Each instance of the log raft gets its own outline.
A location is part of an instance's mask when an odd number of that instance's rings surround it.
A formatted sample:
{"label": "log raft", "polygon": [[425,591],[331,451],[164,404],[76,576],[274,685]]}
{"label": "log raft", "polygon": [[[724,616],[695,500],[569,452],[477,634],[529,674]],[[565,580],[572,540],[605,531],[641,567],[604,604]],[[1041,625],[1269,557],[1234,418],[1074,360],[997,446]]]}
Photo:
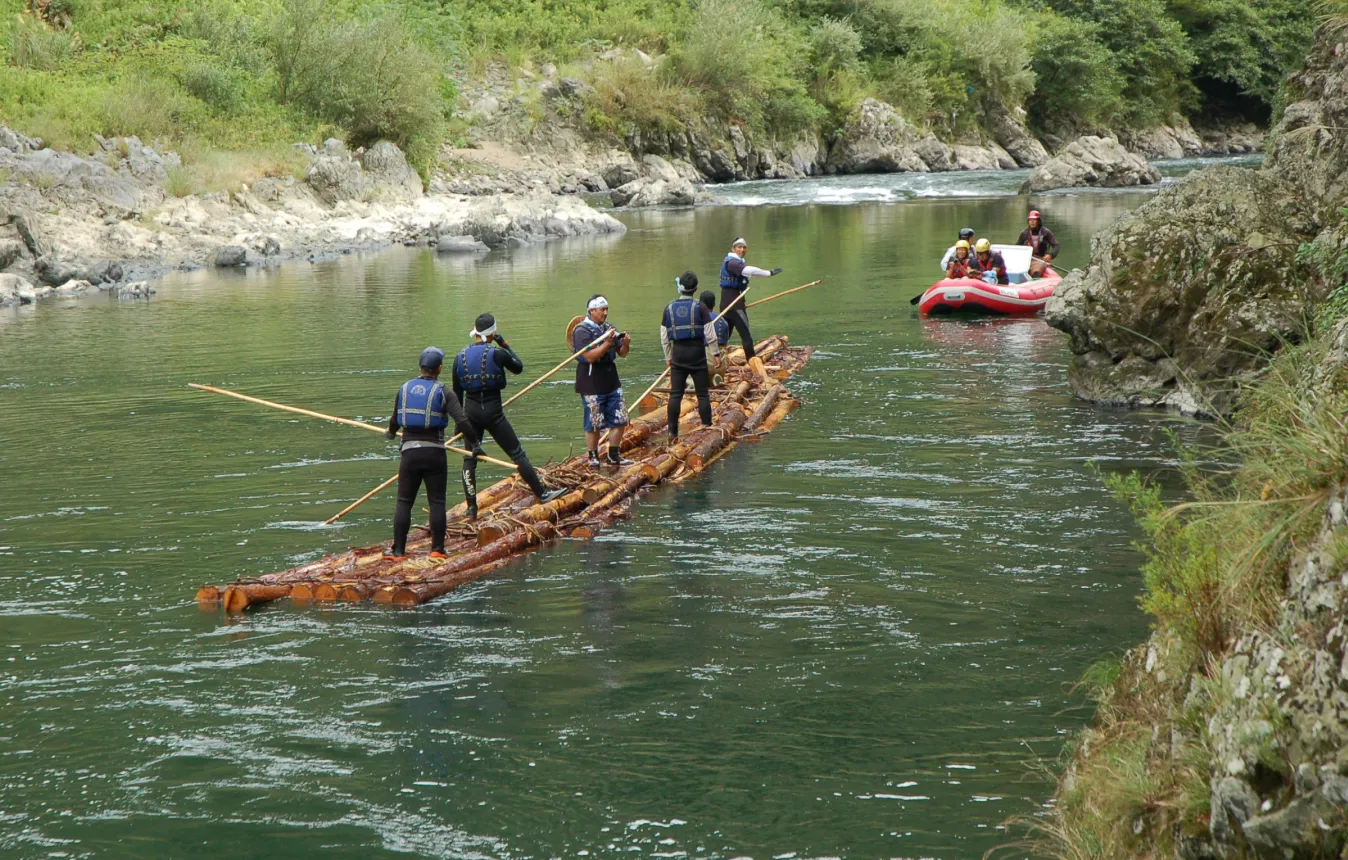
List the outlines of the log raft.
{"label": "log raft", "polygon": [[626,516],[642,492],[659,483],[686,481],[742,442],[763,437],[800,404],[781,383],[807,363],[813,348],[788,346],[786,336],[773,336],[755,346],[766,374],[755,373],[738,348],[727,352],[726,383],[713,396],[713,426],[701,428],[691,387],[682,405],[678,444],[667,444],[667,393],[656,391],[644,399],[624,439],[623,450],[636,463],[620,471],[590,469],[579,456],[541,471],[546,485],[572,490],[556,500],[540,504],[517,476],[509,477],[479,492],[479,519],[468,521],[463,503],[450,510],[445,559],[429,559],[430,531],[419,525],[408,538],[408,559],[400,561],[383,556],[391,542],[356,548],[282,571],[223,585],[204,585],[195,596],[202,608],[222,607],[228,612],[239,612],[288,597],[299,604],[366,601],[395,606],[412,606],[432,600],[486,575],[524,553],[566,537],[588,538]]}

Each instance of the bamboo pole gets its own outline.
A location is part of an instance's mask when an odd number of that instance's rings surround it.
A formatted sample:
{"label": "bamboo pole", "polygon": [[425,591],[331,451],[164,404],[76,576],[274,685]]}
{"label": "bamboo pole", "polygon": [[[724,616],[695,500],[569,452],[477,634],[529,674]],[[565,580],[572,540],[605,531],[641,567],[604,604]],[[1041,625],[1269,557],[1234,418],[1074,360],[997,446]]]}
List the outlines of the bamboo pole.
{"label": "bamboo pole", "polygon": [[[248,402],[266,406],[280,410],[375,432],[382,435],[387,431],[383,428],[370,424],[275,402],[216,387],[189,382],[189,387],[231,397]],[[518,468],[515,463],[479,454],[478,459],[514,470]],[[461,448],[453,447],[445,443],[447,450],[466,456],[472,456],[472,452]]]}
{"label": "bamboo pole", "polygon": [[746,310],[792,293],[800,291],[821,283],[822,279],[790,289],[789,289],[753,302],[746,304]]}
{"label": "bamboo pole", "polygon": [[[505,401],[503,408],[510,405],[526,393],[550,378],[584,353],[597,344],[592,342],[584,348],[575,352],[567,359],[561,362],[536,380]],[[332,524],[372,498],[397,480],[396,474],[389,479],[326,521],[325,524]],[[599,342],[613,334],[617,330],[610,330],[602,335]],[[459,438],[461,434],[456,434],[449,442]]]}

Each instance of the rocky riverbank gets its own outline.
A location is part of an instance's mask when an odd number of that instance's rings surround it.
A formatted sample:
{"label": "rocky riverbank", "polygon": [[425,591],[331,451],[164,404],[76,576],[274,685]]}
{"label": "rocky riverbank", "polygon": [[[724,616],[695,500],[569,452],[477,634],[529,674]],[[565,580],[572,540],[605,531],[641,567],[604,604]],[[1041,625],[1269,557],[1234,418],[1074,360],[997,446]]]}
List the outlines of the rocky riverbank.
{"label": "rocky riverbank", "polygon": [[1332,35],[1322,32],[1306,68],[1289,82],[1289,101],[1260,171],[1211,168],[1192,175],[1175,187],[1165,190],[1095,238],[1089,267],[1069,274],[1047,307],[1048,322],[1072,336],[1071,384],[1076,395],[1095,402],[1132,406],[1170,406],[1192,414],[1223,415],[1236,406],[1239,387],[1255,378],[1280,346],[1304,339],[1315,309],[1336,283],[1311,264],[1314,258],[1336,254],[1345,244],[1342,208],[1348,200],[1348,148],[1340,131],[1348,121],[1344,51]]}
{"label": "rocky riverbank", "polygon": [[398,149],[386,141],[354,154],[336,139],[306,151],[304,177],[263,178],[235,190],[173,198],[163,186],[179,159],[172,153],[160,153],[135,138],[100,140],[101,157],[85,157],[46,149],[41,142],[0,128],[0,283],[0,305],[106,290],[128,297],[148,297],[151,288],[143,282],[172,269],[276,264],[293,259],[319,260],[350,251],[398,244],[433,246],[450,253],[481,252],[568,237],[624,232],[625,227],[612,216],[592,209],[579,198],[531,188],[479,197],[456,192],[438,179],[427,192]]}
{"label": "rocky riverbank", "polygon": [[1095,722],[1074,741],[1050,819],[1034,823],[1041,853],[1058,857],[1302,858],[1343,857],[1348,849],[1348,429],[1343,422],[1348,406],[1348,240],[1344,240],[1348,191],[1348,50],[1341,27],[1321,28],[1304,69],[1289,80],[1286,105],[1263,170],[1208,169],[1163,192],[1095,238],[1090,267],[1070,274],[1049,306],[1049,322],[1071,335],[1073,390],[1083,398],[1119,405],[1163,405],[1232,419],[1224,445],[1185,473],[1192,501],[1173,508],[1139,478],[1117,481],[1117,489],[1132,501],[1147,539],[1141,605],[1155,620],[1152,637],[1117,662],[1096,666],[1087,678],[1098,708]]}

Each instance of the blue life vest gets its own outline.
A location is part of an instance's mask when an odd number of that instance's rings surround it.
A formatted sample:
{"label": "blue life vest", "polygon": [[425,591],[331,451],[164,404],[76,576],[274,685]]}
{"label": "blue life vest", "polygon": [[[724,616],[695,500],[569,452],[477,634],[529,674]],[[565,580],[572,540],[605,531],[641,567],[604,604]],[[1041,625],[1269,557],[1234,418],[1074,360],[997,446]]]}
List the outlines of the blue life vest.
{"label": "blue life vest", "polygon": [[504,369],[498,363],[496,357],[496,348],[488,343],[479,343],[467,347],[458,354],[455,361],[455,374],[459,383],[466,392],[490,392],[503,390],[507,383],[507,377]]}
{"label": "blue life vest", "polygon": [[[587,316],[579,324],[587,327],[596,334],[586,346],[587,350],[594,345],[599,338],[607,331],[614,330],[615,327],[607,323],[601,325],[596,323]],[[610,349],[596,361],[592,363],[586,360],[583,355],[576,356],[577,363],[581,365],[589,365],[616,364],[616,349]],[[573,338],[573,350],[579,350]]]}
{"label": "blue life vest", "polygon": [[401,426],[408,429],[445,429],[449,424],[449,417],[446,405],[444,385],[434,380],[419,377],[402,384],[397,400],[397,417]]}
{"label": "blue life vest", "polygon": [[665,318],[669,340],[676,341],[704,340],[703,326],[697,323],[698,310],[701,306],[700,301],[691,297],[681,297],[669,303],[665,311]]}
{"label": "blue life vest", "polygon": [[714,327],[718,345],[723,346],[728,344],[730,336],[730,326],[727,320],[723,318],[719,318],[714,321]]}
{"label": "blue life vest", "polygon": [[749,278],[743,275],[735,276],[730,273],[726,265],[733,259],[740,260],[737,256],[732,253],[727,255],[722,264],[720,275],[720,286],[724,289],[733,289],[742,290],[747,288],[749,284]]}

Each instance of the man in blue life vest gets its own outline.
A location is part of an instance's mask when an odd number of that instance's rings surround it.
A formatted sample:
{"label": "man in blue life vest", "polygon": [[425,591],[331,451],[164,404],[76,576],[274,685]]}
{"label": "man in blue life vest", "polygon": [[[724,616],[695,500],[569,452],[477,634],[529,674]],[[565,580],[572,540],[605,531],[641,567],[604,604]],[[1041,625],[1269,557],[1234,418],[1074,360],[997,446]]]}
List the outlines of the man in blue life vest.
{"label": "man in blue life vest", "polygon": [[[493,314],[485,313],[476,318],[474,329],[470,333],[473,343],[458,353],[453,365],[452,380],[454,394],[462,401],[467,418],[480,438],[484,432],[489,434],[518,467],[520,476],[540,501],[550,501],[567,493],[565,489],[546,490],[504,413],[501,392],[507,385],[507,372],[517,375],[523,372],[523,363],[499,333]],[[476,457],[464,457],[461,476],[469,519],[477,517]]]}
{"label": "man in blue life vest", "polygon": [[697,274],[687,271],[675,280],[679,297],[669,303],[663,313],[660,332],[662,349],[670,372],[671,391],[667,406],[669,444],[675,444],[679,433],[679,418],[688,377],[693,379],[701,422],[704,427],[712,425],[710,394],[709,362],[716,352],[716,336],[712,312],[694,296],[698,282]]}
{"label": "man in blue life vest", "polygon": [[468,446],[476,451],[479,447],[479,438],[453,393],[437,380],[443,367],[444,352],[436,347],[428,347],[419,356],[420,375],[400,386],[386,433],[386,438],[393,439],[402,431],[393,545],[385,556],[399,560],[406,559],[406,542],[411,524],[412,508],[421,485],[425,484],[430,510],[431,558],[445,558],[447,465],[444,431],[452,421]]}
{"label": "man in blue life vest", "polygon": [[[746,264],[747,244],[743,238],[736,238],[732,243],[732,248],[723,261],[720,272],[721,306],[722,312],[747,289],[751,278],[774,276],[784,271],[779,267],[769,271]],[[724,316],[727,322],[740,335],[746,359],[754,359],[754,344],[744,302],[740,302]]]}
{"label": "man in blue life vest", "polygon": [[628,356],[631,338],[608,323],[609,304],[603,295],[594,295],[588,303],[586,317],[575,327],[572,337],[572,351],[578,352],[575,390],[582,398],[584,409],[584,423],[589,466],[600,467],[600,442],[607,443],[606,463],[626,467],[634,462],[621,456],[621,440],[629,420],[625,408],[616,358]]}

